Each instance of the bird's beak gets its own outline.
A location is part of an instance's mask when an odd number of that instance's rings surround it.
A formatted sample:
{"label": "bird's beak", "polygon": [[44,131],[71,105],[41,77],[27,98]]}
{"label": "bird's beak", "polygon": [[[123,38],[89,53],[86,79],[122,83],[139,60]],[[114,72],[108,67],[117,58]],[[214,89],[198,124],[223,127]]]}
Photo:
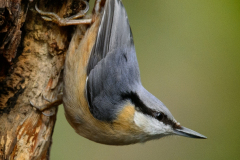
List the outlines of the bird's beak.
{"label": "bird's beak", "polygon": [[205,137],[205,136],[198,133],[192,130],[182,126],[176,129],[174,129],[174,134],[187,137],[192,138],[206,139],[208,137]]}

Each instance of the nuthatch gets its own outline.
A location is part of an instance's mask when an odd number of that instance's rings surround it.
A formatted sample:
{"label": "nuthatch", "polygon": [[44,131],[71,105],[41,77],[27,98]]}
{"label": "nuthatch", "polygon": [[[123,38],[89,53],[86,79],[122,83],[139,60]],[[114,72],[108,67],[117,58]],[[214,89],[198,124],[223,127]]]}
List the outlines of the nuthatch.
{"label": "nuthatch", "polygon": [[40,11],[36,6],[36,10],[42,15],[45,20],[53,21],[61,25],[82,24],[92,23],[85,35],[79,44],[75,33],[69,46],[64,68],[63,103],[65,111],[65,115],[68,121],[78,134],[91,140],[100,143],[112,145],[126,145],[156,139],[170,135],[177,135],[194,138],[206,138],[206,137],[194,131],[180,125],[174,118],[166,106],[159,100],[145,89],[141,83],[139,69],[132,34],[125,9],[121,1],[117,0],[97,0],[95,4],[95,8],[92,19],[82,19],[76,20],[75,17],[80,17],[86,13],[85,11],[70,19],[62,19],[53,13]]}

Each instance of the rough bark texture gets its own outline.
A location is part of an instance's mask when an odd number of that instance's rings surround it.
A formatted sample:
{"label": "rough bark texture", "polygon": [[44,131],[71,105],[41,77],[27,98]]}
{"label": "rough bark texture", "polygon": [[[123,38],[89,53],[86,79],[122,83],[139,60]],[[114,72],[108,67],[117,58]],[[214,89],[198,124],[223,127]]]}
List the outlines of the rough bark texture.
{"label": "rough bark texture", "polygon": [[[0,0],[0,160],[5,159],[49,159],[50,148],[51,144],[51,139],[56,119],[56,114],[50,117],[44,115],[29,104],[29,99],[37,106],[47,103],[43,98],[42,94],[49,99],[53,99],[61,90],[62,79],[61,78],[65,55],[67,50],[73,28],[71,27],[60,27],[50,22],[44,22],[34,8],[35,2],[24,0]],[[61,0],[59,1],[50,0],[37,2],[40,9],[44,11],[51,11],[56,13],[61,17],[67,17],[77,12],[84,7],[80,0]],[[47,113],[52,112],[57,112],[57,108],[55,107],[50,110],[43,111]]]}

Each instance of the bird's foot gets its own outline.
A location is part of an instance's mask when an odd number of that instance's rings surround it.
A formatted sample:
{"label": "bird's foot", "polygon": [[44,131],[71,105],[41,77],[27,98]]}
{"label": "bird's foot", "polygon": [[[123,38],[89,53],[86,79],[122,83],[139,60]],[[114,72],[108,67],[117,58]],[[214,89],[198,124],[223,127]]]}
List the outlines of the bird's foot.
{"label": "bird's foot", "polygon": [[78,13],[78,14],[71,16],[67,18],[60,18],[56,13],[50,12],[45,12],[41,10],[37,7],[37,3],[35,4],[35,8],[36,10],[42,17],[45,21],[51,21],[59,25],[60,26],[79,25],[77,24],[90,24],[92,23],[92,19],[78,19],[76,18],[80,18],[84,16],[85,16],[85,15],[89,9],[89,5],[88,2],[84,1],[83,0],[84,4],[85,2],[86,8]]}
{"label": "bird's foot", "polygon": [[48,103],[40,106],[36,106],[32,101],[29,101],[31,105],[37,109],[38,110],[42,112],[45,116],[49,116],[49,117],[53,115],[55,115],[56,111],[57,110],[53,107],[59,106],[58,105],[62,104],[63,94],[59,94],[55,99],[51,100],[48,99],[43,95],[44,100],[48,101]]}

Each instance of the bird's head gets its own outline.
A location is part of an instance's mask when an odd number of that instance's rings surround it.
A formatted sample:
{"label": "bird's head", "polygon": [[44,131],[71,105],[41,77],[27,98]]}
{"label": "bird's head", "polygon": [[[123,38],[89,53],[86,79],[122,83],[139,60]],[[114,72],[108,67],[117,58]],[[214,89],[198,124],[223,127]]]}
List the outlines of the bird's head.
{"label": "bird's head", "polygon": [[141,89],[140,89],[135,92],[127,93],[122,96],[125,100],[129,100],[134,107],[133,118],[134,125],[142,132],[141,141],[143,142],[154,139],[158,139],[165,136],[172,135],[176,135],[183,136],[191,138],[198,138],[203,139],[208,138],[192,130],[185,127],[181,126],[179,122],[176,121],[171,113],[165,105],[159,100],[145,89],[146,88],[141,87]]}

